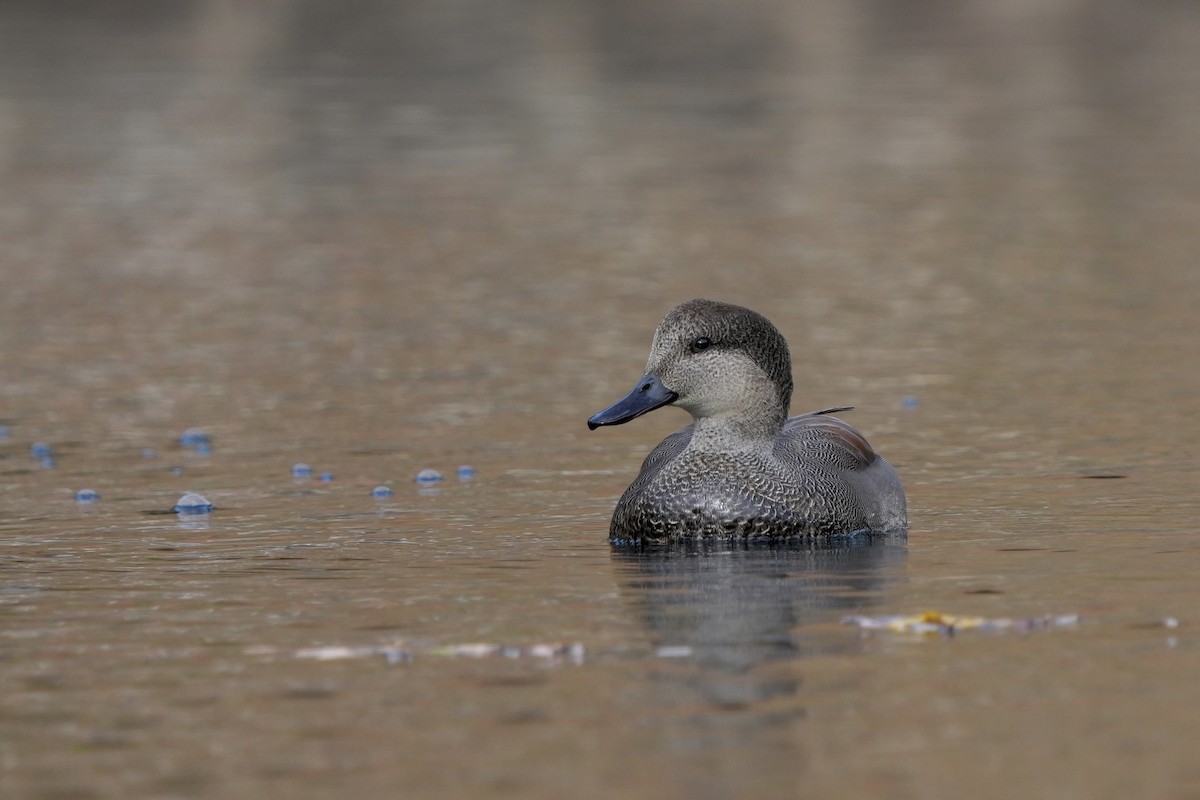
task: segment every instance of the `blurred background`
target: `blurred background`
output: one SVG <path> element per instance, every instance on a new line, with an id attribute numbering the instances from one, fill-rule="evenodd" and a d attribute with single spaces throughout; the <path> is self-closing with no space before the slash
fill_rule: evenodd
<path id="1" fill-rule="evenodd" d="M 293 796 L 332 787 L 359 797 L 393 797 L 399 785 L 445 796 L 781 796 L 795 787 L 836 796 L 1182 796 L 1195 789 L 1197 651 L 1185 628 L 1166 653 L 1158 622 L 1196 608 L 1200 253 L 1200 4 L 1186 0 L 655 0 L 158 0 L 3 0 L 0 12 L 0 524 L 5 544 L 0 793 L 14 797 Z M 647 450 L 687 418 L 669 408 L 623 427 L 588 433 L 584 420 L 624 394 L 641 374 L 654 326 L 675 303 L 702 295 L 762 311 L 792 343 L 796 412 L 842 404 L 907 483 L 911 526 L 907 549 L 763 559 L 645 560 L 607 550 L 608 514 Z M 943 649 L 866 644 L 836 625 L 841 613 L 867 606 L 888 614 L 936 609 L 1001 617 L 1079 611 L 1096 624 L 1071 635 Z M 553 672 L 523 665 L 312 665 L 289 654 L 314 645 L 373 645 L 392 636 L 432 642 L 584 640 L 589 666 Z M 185 490 L 201 490 L 218 506 L 211 525 L 186 529 L 159 515 Z M 410 484 L 418 468 L 475 465 L 475 481 L 420 494 Z M 724 648 L 721 659 L 665 662 L 653 655 L 658 644 Z M 327 488 L 296 487 L 287 470 L 300 460 L 338 476 Z M 213 436 L 208 457 L 179 450 L 178 434 L 197 425 Z M 375 507 L 368 493 L 378 483 L 406 486 L 391 506 Z M 472 754 L 470 767 L 428 761 L 428 750 Z M 85 486 L 103 499 L 84 516 L 72 499 Z M 52 470 L 29 460 L 35 442 L 53 446 Z"/>
<path id="2" fill-rule="evenodd" d="M 1128 413 L 1166 392 L 1198 342 L 1190 301 L 1196 286 L 1200 15 L 1190 3 L 620 2 L 10 2 L 0 10 L 0 235 L 4 243 L 0 355 L 5 413 L 112 432 L 189 417 L 230 425 L 228 410 L 301 413 L 349 401 L 342 392 L 380 392 L 411 421 L 461 424 L 482 435 L 497 414 L 572 425 L 636 380 L 654 324 L 674 303 L 705 295 L 761 309 L 792 339 L 798 375 L 797 409 L 845 403 L 894 410 L 902 396 L 953 383 L 977 408 L 1014 402 L 999 386 L 1036 379 L 1020 412 L 1082 417 L 1046 396 L 1060 390 L 1103 396 L 1102 408 Z"/>

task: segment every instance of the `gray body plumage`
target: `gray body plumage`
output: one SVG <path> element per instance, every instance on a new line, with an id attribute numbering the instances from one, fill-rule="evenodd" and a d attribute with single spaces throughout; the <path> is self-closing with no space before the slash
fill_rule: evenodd
<path id="1" fill-rule="evenodd" d="M 790 358 L 785 340 L 768 320 L 747 308 L 695 299 L 671 311 L 657 329 L 645 377 L 627 398 L 591 418 L 589 426 L 621 423 L 662 405 L 674 403 L 693 413 L 693 424 L 667 437 L 646 457 L 639 474 L 617 503 L 609 531 L 613 541 L 646 541 L 715 536 L 787 537 L 904 530 L 907 524 L 905 495 L 897 473 L 852 426 L 824 411 L 786 418 L 792 389 Z"/>

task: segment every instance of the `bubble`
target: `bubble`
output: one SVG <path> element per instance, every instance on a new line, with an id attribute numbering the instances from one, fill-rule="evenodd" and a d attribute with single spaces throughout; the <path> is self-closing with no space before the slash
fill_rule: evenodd
<path id="1" fill-rule="evenodd" d="M 12 434 L 11 427 L 7 425 L 0 425 L 0 439 L 6 439 L 11 438 Z"/>
<path id="2" fill-rule="evenodd" d="M 425 468 L 418 472 L 414 479 L 416 483 L 426 485 L 436 483 L 443 480 L 443 475 L 435 469 L 429 468 Z"/>
<path id="3" fill-rule="evenodd" d="M 332 482 L 334 479 L 334 473 L 327 471 L 320 473 L 319 480 L 323 482 Z"/>
<path id="4" fill-rule="evenodd" d="M 56 466 L 56 462 L 51 456 L 46 456 L 40 459 L 40 466 L 45 469 L 52 469 Z"/>
<path id="5" fill-rule="evenodd" d="M 466 465 L 462 465 L 457 468 L 457 475 L 459 480 L 464 482 L 472 480 L 475 477 L 476 471 L 473 466 Z"/>
<path id="6" fill-rule="evenodd" d="M 374 488 L 371 493 L 373 497 L 378 498 L 390 497 L 394 494 L 393 490 L 388 486 L 384 485 L 379 485 Z"/>
<path id="7" fill-rule="evenodd" d="M 211 513 L 213 506 L 211 502 L 201 494 L 191 492 L 186 493 L 178 500 L 173 509 L 176 513 L 182 515 L 205 514 Z"/>
<path id="8" fill-rule="evenodd" d="M 52 453 L 52 449 L 50 445 L 44 442 L 38 442 L 31 445 L 30 451 L 33 458 L 39 460 L 51 457 Z"/>
<path id="9" fill-rule="evenodd" d="M 157 452 L 154 448 L 146 447 L 141 450 L 141 457 L 145 459 L 153 459 L 157 457 Z"/>
<path id="10" fill-rule="evenodd" d="M 183 431 L 179 438 L 180 445 L 186 448 L 191 448 L 198 449 L 202 447 L 211 447 L 211 440 L 208 434 L 200 428 L 192 427 Z"/>
<path id="11" fill-rule="evenodd" d="M 312 476 L 313 470 L 311 466 L 305 463 L 297 463 L 292 466 L 291 471 L 293 478 L 301 479 L 302 478 L 308 478 Z"/>
<path id="12" fill-rule="evenodd" d="M 915 409 L 919 404 L 919 399 L 913 395 L 905 395 L 902 400 L 902 406 L 907 409 Z"/>
<path id="13" fill-rule="evenodd" d="M 92 489 L 80 489 L 75 494 L 75 499 L 77 503 L 86 504 L 97 502 L 100 498 L 99 493 Z"/>
<path id="14" fill-rule="evenodd" d="M 199 455 L 209 455 L 212 450 L 212 441 L 210 436 L 202 429 L 193 427 L 187 429 L 179 436 L 179 444 L 185 448 L 189 448 Z"/>

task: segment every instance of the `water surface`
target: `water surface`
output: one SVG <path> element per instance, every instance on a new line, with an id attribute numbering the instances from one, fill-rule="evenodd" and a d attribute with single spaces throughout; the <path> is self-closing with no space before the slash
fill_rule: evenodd
<path id="1" fill-rule="evenodd" d="M 336 5 L 178 1 L 146 4 L 10 3 L 0 12 L 0 421 L 0 757 L 0 795 L 16 798 L 465 797 L 1186 797 L 1200 794 L 1197 500 L 1200 204 L 1200 10 L 1185 2 L 977 5 L 838 3 L 360 3 Z M 797 411 L 840 405 L 902 473 L 910 498 L 909 539 L 613 552 L 605 541 L 609 513 L 648 449 L 687 418 L 668 408 L 620 428 L 589 432 L 583 423 L 640 377 L 654 325 L 673 304 L 696 295 L 745 304 L 769 316 L 793 344 Z M 859 632 L 842 617 L 928 612 L 1016 619 L 1080 613 L 1078 626 L 1025 633 L 924 636 Z M 208 518 L 163 515 L 185 491 L 201 491 L 217 508 Z M 212 436 L 208 455 L 177 444 L 193 425 Z M 412 483 L 424 467 L 448 476 L 432 490 Z M 53 469 L 30 457 L 33 442 L 52 445 Z M 298 461 L 335 480 L 292 479 Z"/>

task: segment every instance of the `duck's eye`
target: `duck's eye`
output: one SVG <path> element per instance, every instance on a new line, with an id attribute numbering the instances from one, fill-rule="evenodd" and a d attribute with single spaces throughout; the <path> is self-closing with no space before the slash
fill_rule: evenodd
<path id="1" fill-rule="evenodd" d="M 697 353 L 708 349 L 712 344 L 710 337 L 702 336 L 694 340 L 690 345 L 690 351 L 693 353 Z"/>

